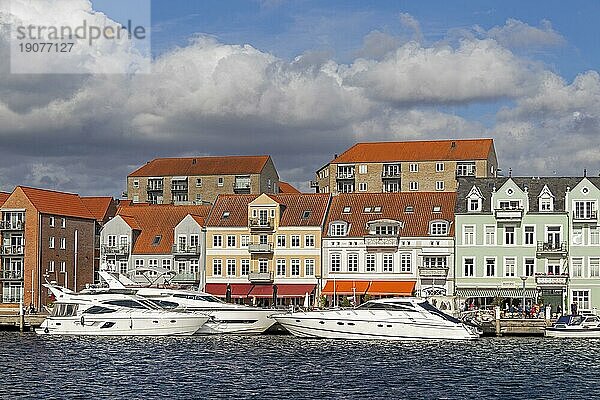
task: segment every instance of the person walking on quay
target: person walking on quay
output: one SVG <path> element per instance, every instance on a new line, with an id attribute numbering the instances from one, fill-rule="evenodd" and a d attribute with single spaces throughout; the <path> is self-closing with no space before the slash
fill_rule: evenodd
<path id="1" fill-rule="evenodd" d="M 572 316 L 576 316 L 578 313 L 578 307 L 577 302 L 573 302 L 571 305 L 571 310 Z"/>

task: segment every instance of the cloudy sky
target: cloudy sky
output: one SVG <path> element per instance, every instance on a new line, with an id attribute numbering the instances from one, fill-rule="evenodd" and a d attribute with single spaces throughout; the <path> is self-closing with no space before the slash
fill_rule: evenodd
<path id="1" fill-rule="evenodd" d="M 10 191 L 17 183 L 94 195 L 121 195 L 127 174 L 151 158 L 190 155 L 271 154 L 282 178 L 304 189 L 316 169 L 357 141 L 494 137 L 501 168 L 517 175 L 579 175 L 586 167 L 590 175 L 600 174 L 600 66 L 600 1 L 374 1 L 298 1 L 275 0 L 214 1 L 152 0 L 152 65 L 150 74 L 15 74 L 10 71 L 10 23 L 75 23 L 91 15 L 98 20 L 123 22 L 132 10 L 105 0 L 45 0 L 27 8 L 28 0 L 12 0 L 12 8 L 4 7 L 9 0 L 0 1 L 0 190 Z M 127 42 L 119 43 L 109 59 L 81 58 L 89 64 L 120 65 L 134 56 Z"/>

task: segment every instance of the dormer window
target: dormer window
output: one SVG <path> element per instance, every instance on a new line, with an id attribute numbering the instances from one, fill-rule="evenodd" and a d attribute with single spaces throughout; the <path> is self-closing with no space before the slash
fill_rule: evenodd
<path id="1" fill-rule="evenodd" d="M 302 215 L 302 219 L 308 219 L 310 217 L 311 211 L 309 210 L 305 210 Z"/>
<path id="2" fill-rule="evenodd" d="M 468 212 L 481 212 L 482 210 L 483 197 L 479 189 L 474 185 L 467 196 L 467 208 Z"/>
<path id="3" fill-rule="evenodd" d="M 473 199 L 473 198 L 469 199 L 468 200 L 468 211 L 471 212 L 476 212 L 481 211 L 481 206 L 482 202 L 481 199 L 477 198 Z"/>
<path id="4" fill-rule="evenodd" d="M 405 209 L 405 213 L 413 213 L 414 211 L 414 207 L 412 206 L 406 206 Z"/>
<path id="5" fill-rule="evenodd" d="M 346 236 L 348 231 L 348 225 L 346 222 L 342 221 L 335 221 L 330 224 L 329 229 L 329 235 L 332 236 L 336 236 L 340 237 L 342 236 Z"/>
<path id="6" fill-rule="evenodd" d="M 228 211 L 224 211 L 221 218 L 224 219 L 225 219 L 229 218 L 230 214 L 230 212 Z"/>
<path id="7" fill-rule="evenodd" d="M 367 230 L 370 235 L 385 236 L 398 236 L 400 230 L 403 226 L 403 222 L 394 220 L 386 219 L 371 221 L 367 223 Z"/>
<path id="8" fill-rule="evenodd" d="M 516 210 L 521 209 L 520 201 L 516 200 L 506 200 L 502 201 L 499 201 L 499 209 L 504 210 Z"/>
<path id="9" fill-rule="evenodd" d="M 160 244 L 162 236 L 160 235 L 156 235 L 153 240 L 152 245 L 154 246 L 158 246 Z"/>
<path id="10" fill-rule="evenodd" d="M 441 213 L 441 206 L 433 206 L 433 213 Z"/>
<path id="11" fill-rule="evenodd" d="M 554 209 L 554 197 L 547 186 L 545 185 L 538 197 L 539 212 L 552 212 Z"/>
<path id="12" fill-rule="evenodd" d="M 387 225 L 380 225 L 375 227 L 375 233 L 376 235 L 389 236 L 396 236 L 398 231 L 398 227 L 397 226 Z"/>
<path id="13" fill-rule="evenodd" d="M 376 213 L 380 213 L 382 208 L 380 206 L 376 206 L 373 208 L 373 212 Z"/>
<path id="14" fill-rule="evenodd" d="M 438 220 L 434 221 L 430 221 L 430 235 L 435 236 L 443 236 L 448 234 L 449 229 L 449 225 L 448 221 Z"/>
<path id="15" fill-rule="evenodd" d="M 350 213 L 351 211 L 351 207 L 347 206 L 343 208 L 343 213 Z"/>
<path id="16" fill-rule="evenodd" d="M 364 212 L 366 213 L 370 213 L 372 209 L 371 207 L 364 207 Z"/>

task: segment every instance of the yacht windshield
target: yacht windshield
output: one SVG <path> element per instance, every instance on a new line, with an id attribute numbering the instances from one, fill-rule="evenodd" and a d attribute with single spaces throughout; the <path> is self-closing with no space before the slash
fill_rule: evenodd
<path id="1" fill-rule="evenodd" d="M 172 297 L 194 300 L 199 300 L 206 301 L 210 302 L 223 303 L 221 300 L 211 295 L 207 294 L 187 294 L 177 293 L 172 295 L 174 296 Z"/>
<path id="2" fill-rule="evenodd" d="M 111 300 L 104 302 L 106 304 L 118 306 L 127 308 L 140 309 L 155 309 L 158 307 L 157 306 L 149 302 L 151 305 L 149 306 L 138 301 L 129 299 L 124 299 L 122 300 Z"/>
<path id="3" fill-rule="evenodd" d="M 74 316 L 77 314 L 78 304 L 71 304 L 57 303 L 53 308 L 51 314 L 51 316 L 56 317 L 67 317 Z"/>
<path id="4" fill-rule="evenodd" d="M 101 306 L 93 306 L 84 311 L 85 314 L 102 314 L 115 312 L 116 310 Z"/>
<path id="5" fill-rule="evenodd" d="M 437 315 L 443 319 L 444 319 L 451 322 L 460 324 L 462 322 L 461 321 L 441 311 L 426 301 L 425 302 L 419 303 L 419 306 L 431 313 Z"/>
<path id="6" fill-rule="evenodd" d="M 388 310 L 397 311 L 414 312 L 418 312 L 414 308 L 412 304 L 409 302 L 382 303 L 382 302 L 366 302 L 357 307 L 356 309 L 365 310 L 365 309 L 374 310 Z"/>
<path id="7" fill-rule="evenodd" d="M 178 307 L 180 305 L 179 304 L 174 302 L 162 300 L 155 299 L 151 299 L 150 301 L 159 307 L 165 309 L 173 309 Z"/>

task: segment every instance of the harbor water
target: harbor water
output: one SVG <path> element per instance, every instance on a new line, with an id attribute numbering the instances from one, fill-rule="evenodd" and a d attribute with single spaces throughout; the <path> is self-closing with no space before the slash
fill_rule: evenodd
<path id="1" fill-rule="evenodd" d="M 485 338 L 472 342 L 384 342 L 321 340 L 306 340 L 288 336 L 233 336 L 142 338 L 48 337 L 0 331 L 0 354 L 4 364 L 0 376 L 0 399 L 23 398 L 40 399 L 71 398 L 94 399 L 100 398 L 123 399 L 285 398 L 289 399 L 342 398 L 467 399 L 600 398 L 600 340 L 560 340 L 532 337 Z"/>

